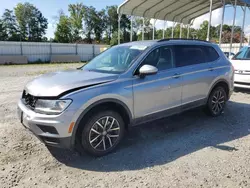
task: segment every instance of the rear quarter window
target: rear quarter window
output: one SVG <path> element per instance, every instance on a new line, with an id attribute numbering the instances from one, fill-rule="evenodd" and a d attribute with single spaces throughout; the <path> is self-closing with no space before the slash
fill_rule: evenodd
<path id="1" fill-rule="evenodd" d="M 205 52 L 207 57 L 205 58 L 207 58 L 207 62 L 211 62 L 216 61 L 220 57 L 216 50 L 212 47 L 210 46 L 203 46 L 203 48 Z"/>

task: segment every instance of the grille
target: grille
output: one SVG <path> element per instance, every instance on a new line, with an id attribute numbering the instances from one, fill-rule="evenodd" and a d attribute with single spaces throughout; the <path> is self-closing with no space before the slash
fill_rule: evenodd
<path id="1" fill-rule="evenodd" d="M 36 100 L 37 102 L 37 97 L 33 96 L 29 94 L 24 90 L 23 93 L 22 98 L 25 105 L 30 108 L 33 109 L 35 108 Z"/>

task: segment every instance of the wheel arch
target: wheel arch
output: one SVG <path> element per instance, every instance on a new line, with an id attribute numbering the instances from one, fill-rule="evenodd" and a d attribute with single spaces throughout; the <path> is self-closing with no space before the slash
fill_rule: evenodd
<path id="1" fill-rule="evenodd" d="M 132 121 L 132 114 L 127 105 L 123 102 L 117 99 L 105 99 L 95 102 L 89 106 L 81 113 L 79 117 L 78 117 L 73 130 L 71 140 L 71 145 L 75 147 L 77 135 L 80 128 L 80 126 L 85 116 L 86 118 L 87 121 L 88 115 L 94 111 L 98 111 L 106 109 L 111 109 L 118 110 L 119 115 L 120 114 L 124 121 L 126 126 L 126 128 L 128 128 L 128 124 Z"/>
<path id="2" fill-rule="evenodd" d="M 221 86 L 226 90 L 227 97 L 229 100 L 230 90 L 230 86 L 227 80 L 223 79 L 220 79 L 218 80 L 213 84 L 208 93 L 207 99 L 207 101 L 211 93 L 216 87 Z"/>

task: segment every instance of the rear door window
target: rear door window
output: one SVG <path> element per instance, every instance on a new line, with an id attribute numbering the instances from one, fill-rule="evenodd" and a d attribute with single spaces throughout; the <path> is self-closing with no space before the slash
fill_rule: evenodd
<path id="1" fill-rule="evenodd" d="M 206 54 L 203 48 L 203 46 L 195 45 L 179 45 L 175 46 L 175 51 L 176 67 L 180 67 L 199 64 L 205 63 L 207 62 L 206 58 Z"/>

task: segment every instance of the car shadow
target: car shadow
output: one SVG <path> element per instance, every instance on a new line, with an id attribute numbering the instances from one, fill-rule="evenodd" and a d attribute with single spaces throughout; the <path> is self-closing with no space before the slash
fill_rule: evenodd
<path id="1" fill-rule="evenodd" d="M 250 104 L 233 102 L 229 101 L 223 115 L 219 117 L 210 117 L 205 114 L 202 109 L 196 109 L 182 114 L 159 120 L 135 127 L 132 127 L 121 145 L 115 152 L 103 157 L 96 158 L 86 155 L 81 156 L 74 152 L 68 151 L 62 149 L 50 148 L 49 150 L 57 160 L 71 167 L 93 171 L 103 171 L 107 172 L 112 171 L 137 170 L 168 163 L 181 157 L 202 149 L 208 147 L 227 152 L 236 152 L 240 149 L 225 143 L 248 135 L 250 130 L 250 124 L 248 124 L 248 115 L 250 111 Z"/>

